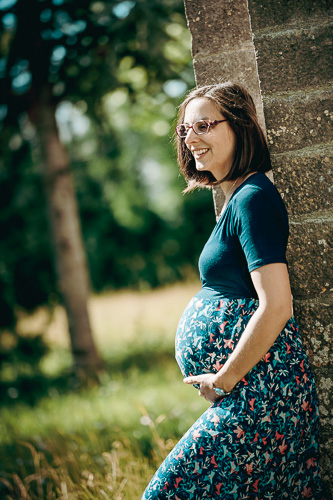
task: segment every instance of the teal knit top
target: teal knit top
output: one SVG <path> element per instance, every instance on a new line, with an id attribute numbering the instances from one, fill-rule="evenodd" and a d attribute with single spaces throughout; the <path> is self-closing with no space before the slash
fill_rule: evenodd
<path id="1" fill-rule="evenodd" d="M 287 263 L 286 256 L 286 249 L 289 232 L 288 217 L 284 203 L 279 193 L 274 185 L 265 174 L 258 173 L 252 175 L 241 184 L 234 192 L 225 210 L 213 230 L 199 258 L 199 269 L 202 289 L 196 296 L 204 298 L 258 298 L 249 273 L 262 266 L 273 263 Z"/>

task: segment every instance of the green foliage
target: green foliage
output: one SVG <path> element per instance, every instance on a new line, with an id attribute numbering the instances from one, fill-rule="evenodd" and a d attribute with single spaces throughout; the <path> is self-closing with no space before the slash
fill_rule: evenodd
<path id="1" fill-rule="evenodd" d="M 19 335 L 15 333 L 4 330 L 0 332 L 0 398 L 3 403 L 11 404 L 19 399 L 32 405 L 37 399 L 46 394 L 51 383 L 54 385 L 59 383 L 64 377 L 58 377 L 57 379 L 49 380 L 42 371 L 40 363 L 49 351 L 49 347 L 46 343 L 42 335 Z"/>
<path id="2" fill-rule="evenodd" d="M 38 103 L 37 92 L 46 86 L 51 87 L 54 103 L 68 99 L 74 102 L 85 101 L 90 115 L 98 118 L 101 98 L 108 92 L 123 85 L 134 99 L 140 91 L 153 95 L 163 82 L 188 75 L 184 68 L 188 63 L 188 49 L 183 53 L 184 24 L 183 3 L 179 0 L 166 0 L 162 2 L 151 0 L 137 0 L 132 2 L 81 0 L 45 0 L 37 1 L 13 0 L 0 3 L 0 17 L 4 30 L 0 49 L 1 55 L 0 95 L 3 100 L 2 119 L 8 110 L 7 123 L 16 123 L 18 114 L 24 112 L 33 113 L 32 107 Z M 190 38 L 186 32 L 185 40 Z"/>
<path id="3" fill-rule="evenodd" d="M 125 374 L 105 375 L 99 388 L 62 394 L 54 390 L 33 408 L 21 404 L 3 408 L 0 420 L 0 497 L 15 499 L 25 491 L 27 499 L 58 498 L 66 491 L 69 497 L 86 499 L 95 498 L 115 498 L 133 500 L 139 498 L 155 470 L 179 438 L 208 405 L 196 395 L 196 391 L 182 383 L 179 371 L 174 360 L 170 362 L 155 352 L 155 365 L 148 373 L 132 367 Z"/>
<path id="4" fill-rule="evenodd" d="M 14 117 L 18 110 L 22 112 L 24 108 L 29 111 L 33 99 L 32 90 L 37 90 L 46 84 L 51 85 L 55 101 L 62 100 L 65 96 L 75 102 L 84 99 L 89 105 L 90 113 L 95 113 L 96 95 L 100 97 L 122 82 L 132 94 L 144 87 L 151 92 L 159 83 L 178 76 L 177 73 L 185 61 L 175 40 L 179 37 L 179 28 L 172 26 L 176 14 L 183 14 L 183 4 L 178 0 L 120 2 L 116 0 L 101 1 L 85 0 L 78 2 L 74 0 L 45 0 L 37 1 L 13 0 L 0 4 L 0 15 L 4 30 L 2 49 L 4 77 L 1 81 L 3 89 L 10 100 L 9 111 Z"/>
<path id="5" fill-rule="evenodd" d="M 41 179 L 38 168 L 32 161 L 31 156 L 26 144 L 18 150 L 7 150 L 0 164 L 0 231 L 2 236 L 0 240 L 0 254 L 1 258 L 0 273 L 0 308 L 2 312 L 0 316 L 0 328 L 12 328 L 15 323 L 13 305 L 17 304 L 29 310 L 47 301 L 54 287 L 53 283 L 55 279 L 51 258 L 51 250 L 45 213 Z"/>
<path id="6" fill-rule="evenodd" d="M 203 193 L 195 199 L 182 199 L 180 193 L 185 183 L 179 181 L 171 137 L 176 107 L 185 91 L 194 84 L 190 52 L 190 42 L 181 0 L 120 2 L 116 1 L 92 1 L 15 0 L 0 4 L 0 16 L 3 27 L 0 50 L 0 95 L 4 100 L 0 108 L 0 126 L 2 130 L 2 146 L 8 146 L 0 162 L 0 227 L 2 238 L 0 245 L 1 258 L 0 275 L 2 326 L 7 327 L 16 323 L 12 307 L 19 305 L 30 310 L 43 303 L 56 301 L 56 285 L 52 259 L 52 246 L 48 234 L 41 176 L 42 159 L 33 123 L 41 89 L 46 85 L 52 89 L 53 106 L 58 104 L 57 116 L 62 137 L 67 146 L 75 179 L 84 236 L 91 272 L 93 288 L 97 290 L 126 286 L 149 287 L 187 277 L 192 274 L 202 243 L 211 226 L 196 215 L 211 205 L 209 193 Z M 77 134 L 74 128 L 85 120 L 88 128 L 85 134 Z M 66 106 L 70 115 L 78 114 L 76 122 L 72 115 L 64 124 L 63 117 Z M 190 206 L 194 206 L 194 212 L 188 218 Z"/>
<path id="7" fill-rule="evenodd" d="M 142 195 L 143 191 L 137 188 L 135 197 L 131 195 L 133 183 L 124 182 L 121 194 L 124 198 L 114 211 L 109 209 L 108 190 L 112 190 L 112 180 L 109 185 L 106 181 L 103 187 L 97 185 L 87 174 L 79 180 L 77 190 L 80 202 L 82 223 L 93 283 L 95 290 L 102 290 L 105 286 L 115 288 L 126 286 L 146 288 L 172 282 L 190 277 L 196 265 L 203 240 L 209 229 L 207 222 L 207 197 L 198 195 L 192 204 L 193 198 L 189 198 L 186 204 L 179 208 L 171 221 L 144 205 L 145 199 Z M 213 213 L 210 220 L 213 224 Z M 191 211 L 190 217 L 185 216 Z M 94 200 L 98 199 L 98 205 Z"/>
<path id="8" fill-rule="evenodd" d="M 100 291 L 107 288 L 134 287 L 144 289 L 190 277 L 195 273 L 198 255 L 214 221 L 210 193 L 206 191 L 184 198 L 180 195 L 185 183 L 179 179 L 172 139 L 176 108 L 185 93 L 194 83 L 190 51 L 190 38 L 186 25 L 182 0 L 137 0 L 132 2 L 83 0 L 7 0 L 0 3 L 0 20 L 2 27 L 0 49 L 0 145 L 4 151 L 0 161 L 0 329 L 5 334 L 9 331 L 15 340 L 3 359 L 1 376 L 8 382 L 5 393 L 11 388 L 35 401 L 33 392 L 24 390 L 28 386 L 38 386 L 37 392 L 45 394 L 56 381 L 40 379 L 39 370 L 43 355 L 35 359 L 29 357 L 30 369 L 19 371 L 15 360 L 25 353 L 20 348 L 21 340 L 16 331 L 16 315 L 18 307 L 30 311 L 42 304 L 54 305 L 59 301 L 42 182 L 43 159 L 35 126 L 40 98 L 46 88 L 51 96 L 50 106 L 55 110 L 61 137 L 67 148 L 74 177 L 93 290 Z"/>

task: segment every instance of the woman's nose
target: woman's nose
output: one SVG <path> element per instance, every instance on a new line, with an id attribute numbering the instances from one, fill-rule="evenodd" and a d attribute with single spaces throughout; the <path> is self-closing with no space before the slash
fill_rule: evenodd
<path id="1" fill-rule="evenodd" d="M 186 145 L 188 146 L 192 143 L 198 142 L 199 138 L 199 137 L 193 130 L 193 128 L 189 128 L 189 129 L 186 136 L 185 141 Z"/>

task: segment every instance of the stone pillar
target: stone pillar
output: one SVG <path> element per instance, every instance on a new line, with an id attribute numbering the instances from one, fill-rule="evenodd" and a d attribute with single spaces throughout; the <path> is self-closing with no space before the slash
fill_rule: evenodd
<path id="1" fill-rule="evenodd" d="M 332 199 L 332 100 L 332 81 L 333 77 L 332 58 L 333 53 L 332 46 L 333 4 L 322 0 L 248 0 L 264 105 L 268 139 L 272 158 L 275 182 L 285 201 L 290 217 L 290 238 L 288 252 L 291 280 L 295 303 L 295 315 L 300 325 L 305 346 L 310 359 L 317 384 L 320 400 L 321 428 L 321 447 L 323 476 L 328 483 L 330 474 L 332 481 L 333 458 L 332 420 L 333 414 L 332 330 L 333 282 L 332 255 L 332 224 L 333 220 Z"/>
<path id="2" fill-rule="evenodd" d="M 197 84 L 201 85 L 231 79 L 245 85 L 254 96 L 262 126 L 265 117 L 274 173 L 274 180 L 285 201 L 289 213 L 291 230 L 288 255 L 295 306 L 295 315 L 301 327 L 303 340 L 316 378 L 320 398 L 322 466 L 324 479 L 329 482 L 333 459 L 332 455 L 333 379 L 332 361 L 331 312 L 333 306 L 332 259 L 332 172 L 331 168 L 333 135 L 331 125 L 333 114 L 331 109 L 332 85 L 332 45 L 331 30 L 333 19 L 329 7 L 332 3 L 322 0 L 224 0 L 218 2 L 211 0 L 185 0 L 185 8 L 192 39 L 193 60 Z M 214 197 L 216 213 L 220 212 L 223 198 L 215 192 Z"/>

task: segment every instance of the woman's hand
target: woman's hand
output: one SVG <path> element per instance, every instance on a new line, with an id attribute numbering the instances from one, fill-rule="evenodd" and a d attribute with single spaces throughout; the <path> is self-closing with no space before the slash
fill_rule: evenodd
<path id="1" fill-rule="evenodd" d="M 213 403 L 222 398 L 217 395 L 213 388 L 214 379 L 216 374 L 214 373 L 205 374 L 194 376 L 184 378 L 184 383 L 193 385 L 194 384 L 199 384 L 200 388 L 198 392 L 199 396 L 203 397 L 211 403 Z"/>

